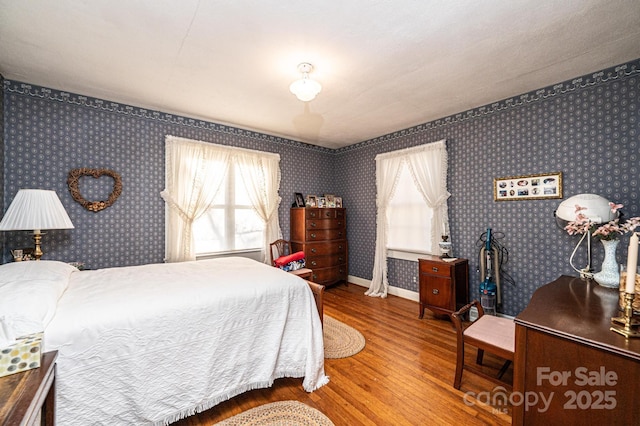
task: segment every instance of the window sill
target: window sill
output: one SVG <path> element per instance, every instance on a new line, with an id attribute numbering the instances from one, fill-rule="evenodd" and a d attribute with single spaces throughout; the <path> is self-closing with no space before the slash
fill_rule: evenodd
<path id="1" fill-rule="evenodd" d="M 409 251 L 393 249 L 388 249 L 387 253 L 387 257 L 392 258 L 411 261 L 417 262 L 419 258 L 423 257 L 426 255 L 434 255 L 433 253 L 425 252 Z"/>
<path id="2" fill-rule="evenodd" d="M 250 249 L 246 250 L 242 250 L 222 252 L 210 253 L 202 253 L 196 255 L 196 260 L 203 260 L 220 258 L 229 257 L 244 257 L 252 259 L 261 262 L 263 258 L 263 251 L 260 249 Z"/>

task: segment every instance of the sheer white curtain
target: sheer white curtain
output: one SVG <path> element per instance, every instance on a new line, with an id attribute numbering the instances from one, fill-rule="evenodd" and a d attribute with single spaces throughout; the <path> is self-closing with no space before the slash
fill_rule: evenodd
<path id="1" fill-rule="evenodd" d="M 278 215 L 280 200 L 278 193 L 280 182 L 279 155 L 270 153 L 220 145 L 171 136 L 167 136 L 165 144 L 166 152 L 166 188 L 160 193 L 166 204 L 166 236 L 165 261 L 172 262 L 195 260 L 194 242 L 192 235 L 192 222 L 206 212 L 213 202 L 224 181 L 231 161 L 241 169 L 244 184 L 253 207 L 265 224 L 263 252 L 268 253 L 268 243 L 281 237 Z"/>
<path id="2" fill-rule="evenodd" d="M 263 259 L 264 263 L 269 263 L 269 244 L 278 239 L 283 238 L 279 224 L 278 211 L 281 200 L 278 194 L 281 178 L 279 164 L 279 155 L 275 154 L 265 155 L 261 153 L 257 155 L 253 153 L 243 151 L 237 155 L 237 160 L 248 196 L 255 211 L 264 223 L 263 244 Z"/>
<path id="3" fill-rule="evenodd" d="M 376 203 L 377 207 L 376 230 L 376 240 L 374 262 L 373 277 L 370 287 L 364 294 L 375 297 L 386 297 L 388 288 L 387 269 L 387 248 L 388 226 L 387 209 L 389 202 L 392 198 L 402 165 L 403 161 L 403 157 L 395 157 L 387 158 L 379 156 L 376 157 L 376 180 L 377 194 Z"/>
<path id="4" fill-rule="evenodd" d="M 387 211 L 389 202 L 393 197 L 397 180 L 404 163 L 408 166 L 416 185 L 429 207 L 433 208 L 432 230 L 441 229 L 441 223 L 448 221 L 447 200 L 450 195 L 447 190 L 446 183 L 448 164 L 445 141 L 441 140 L 433 143 L 407 149 L 376 155 L 377 216 L 376 231 L 376 240 L 373 275 L 370 287 L 364 294 L 376 297 L 386 297 L 388 292 L 387 261 L 388 222 Z M 438 232 L 432 232 L 432 245 L 437 248 Z"/>
<path id="5" fill-rule="evenodd" d="M 221 186 L 227 171 L 231 152 L 227 149 L 214 149 L 212 144 L 171 136 L 167 136 L 165 140 L 165 189 L 160 193 L 166 204 L 165 262 L 174 262 L 195 260 L 194 244 L 192 234 L 192 225 L 194 220 L 200 216 L 209 208 Z"/>
<path id="6" fill-rule="evenodd" d="M 448 212 L 447 199 L 451 196 L 446 187 L 447 180 L 448 160 L 446 148 L 444 141 L 438 141 L 424 146 L 420 149 L 407 156 L 406 160 L 417 188 L 422 195 L 426 203 L 433 211 L 431 230 L 437 230 L 446 231 L 446 229 L 441 229 L 443 224 L 448 222 Z M 438 243 L 443 232 L 432 232 L 431 237 L 432 247 L 438 247 Z"/>

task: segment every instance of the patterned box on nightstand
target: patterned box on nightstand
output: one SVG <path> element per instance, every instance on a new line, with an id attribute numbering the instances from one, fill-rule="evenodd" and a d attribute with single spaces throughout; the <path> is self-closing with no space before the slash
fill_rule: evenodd
<path id="1" fill-rule="evenodd" d="M 35 368 L 40 367 L 41 361 L 43 333 L 36 333 L 25 336 L 16 339 L 16 343 L 5 348 L 0 349 L 0 377 L 1 377 Z"/>

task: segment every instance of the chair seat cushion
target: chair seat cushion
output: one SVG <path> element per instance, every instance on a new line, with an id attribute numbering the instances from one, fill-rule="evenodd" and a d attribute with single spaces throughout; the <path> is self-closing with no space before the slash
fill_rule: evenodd
<path id="1" fill-rule="evenodd" d="M 514 353 L 515 347 L 515 324 L 513 320 L 505 318 L 488 315 L 483 315 L 464 330 L 463 334 L 468 337 L 485 342 L 509 352 Z"/>

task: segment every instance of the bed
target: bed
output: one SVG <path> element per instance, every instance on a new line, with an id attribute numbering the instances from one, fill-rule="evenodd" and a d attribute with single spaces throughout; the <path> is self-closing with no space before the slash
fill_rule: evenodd
<path id="1" fill-rule="evenodd" d="M 304 390 L 311 392 L 325 384 L 322 324 L 310 286 L 300 278 L 264 264 L 246 258 L 225 258 L 204 261 L 146 265 L 81 272 L 66 263 L 49 261 L 11 263 L 0 266 L 0 313 L 17 336 L 44 329 L 44 351 L 58 350 L 57 373 L 57 420 L 59 424 L 166 424 L 204 410 L 245 391 L 270 386 L 279 377 L 301 377 Z"/>

